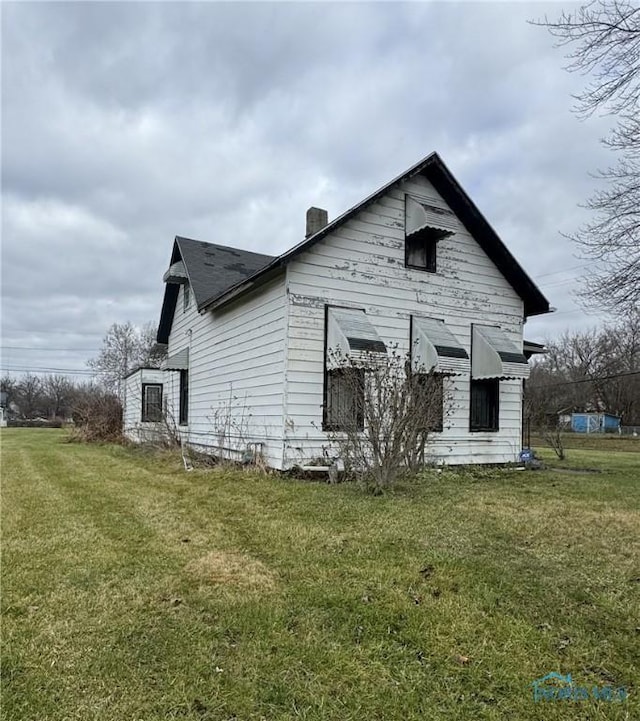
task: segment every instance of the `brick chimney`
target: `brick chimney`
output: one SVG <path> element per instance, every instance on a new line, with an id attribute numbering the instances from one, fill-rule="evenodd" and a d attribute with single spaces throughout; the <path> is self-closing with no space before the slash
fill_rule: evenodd
<path id="1" fill-rule="evenodd" d="M 312 207 L 307 210 L 306 217 L 306 238 L 316 233 L 328 224 L 328 212 L 322 208 Z"/>

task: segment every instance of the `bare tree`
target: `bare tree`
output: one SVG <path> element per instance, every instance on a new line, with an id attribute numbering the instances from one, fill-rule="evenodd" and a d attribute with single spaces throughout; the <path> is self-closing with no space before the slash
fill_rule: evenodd
<path id="1" fill-rule="evenodd" d="M 530 379 L 527 383 L 528 403 L 526 407 L 531 423 L 542 425 L 545 419 L 557 418 L 558 414 L 576 411 L 605 411 L 621 417 L 623 424 L 634 425 L 640 422 L 640 311 L 633 307 L 615 323 L 605 324 L 600 328 L 584 332 L 566 332 L 557 339 L 546 343 L 547 353 L 533 362 Z"/>
<path id="2" fill-rule="evenodd" d="M 586 202 L 586 207 L 594 212 L 594 219 L 570 237 L 581 247 L 584 257 L 597 262 L 589 271 L 583 296 L 586 300 L 614 310 L 640 303 L 640 6 L 628 0 L 594 0 L 574 12 L 563 13 L 558 20 L 534 23 L 548 28 L 560 46 L 570 46 L 567 70 L 591 75 L 592 81 L 577 97 L 576 113 L 582 118 L 601 111 L 617 116 L 617 123 L 603 143 L 618 154 L 617 162 L 611 167 L 598 173 L 606 185 Z"/>
<path id="3" fill-rule="evenodd" d="M 141 328 L 136 327 L 129 321 L 123 324 L 114 323 L 109 329 L 103 340 L 102 349 L 97 357 L 88 361 L 87 365 L 96 372 L 99 380 L 106 390 L 121 397 L 123 387 L 122 383 L 125 375 L 136 367 L 159 367 L 165 352 L 155 341 L 155 330 L 153 324 L 149 323 Z"/>
<path id="4" fill-rule="evenodd" d="M 411 367 L 409 356 L 392 349 L 387 355 L 373 354 L 355 359 L 348 356 L 329 360 L 336 368 L 328 373 L 327 406 L 325 410 L 325 423 L 332 445 L 345 465 L 345 470 L 354 474 L 372 491 L 379 492 L 393 484 L 403 473 L 416 471 L 428 462 L 427 447 L 429 438 L 434 431 L 442 430 L 443 419 L 451 410 L 450 393 L 445 390 L 445 380 L 441 374 L 415 372 Z"/>
<path id="5" fill-rule="evenodd" d="M 21 378 L 16 387 L 16 392 L 17 396 L 16 401 L 21 416 L 26 419 L 32 418 L 45 412 L 43 409 L 43 387 L 41 379 L 38 376 L 28 373 Z"/>
<path id="6" fill-rule="evenodd" d="M 43 391 L 44 401 L 47 406 L 48 414 L 51 418 L 66 418 L 70 416 L 75 390 L 74 383 L 64 376 L 60 375 L 48 375 L 44 377 L 43 386 Z"/>
<path id="7" fill-rule="evenodd" d="M 561 392 L 553 394 L 554 384 L 549 382 L 549 372 L 541 363 L 533 366 L 530 377 L 525 386 L 524 401 L 524 416 L 527 422 L 554 451 L 558 458 L 562 460 L 566 457 L 563 435 L 564 429 L 560 421 L 560 413 L 567 408 L 563 405 L 566 401 Z"/>

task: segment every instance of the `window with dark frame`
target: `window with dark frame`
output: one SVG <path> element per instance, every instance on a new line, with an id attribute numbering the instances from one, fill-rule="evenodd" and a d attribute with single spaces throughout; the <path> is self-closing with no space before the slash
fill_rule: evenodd
<path id="1" fill-rule="evenodd" d="M 180 370 L 179 405 L 179 424 L 184 425 L 188 424 L 188 370 Z"/>
<path id="2" fill-rule="evenodd" d="M 190 286 L 188 282 L 183 285 L 183 312 L 186 312 L 189 307 L 190 303 Z"/>
<path id="3" fill-rule="evenodd" d="M 472 379 L 470 390 L 470 431 L 495 431 L 499 430 L 499 379 L 490 379 L 476 380 Z"/>
<path id="4" fill-rule="evenodd" d="M 142 383 L 142 422 L 157 422 L 162 420 L 162 393 L 163 389 L 162 384 L 158 384 Z"/>
<path id="5" fill-rule="evenodd" d="M 424 430 L 431 432 L 443 432 L 444 408 L 444 375 L 441 373 L 415 373 L 411 376 L 415 385 L 414 391 L 416 394 L 415 402 L 418 413 L 424 417 L 425 424 Z"/>
<path id="6" fill-rule="evenodd" d="M 325 400 L 323 426 L 323 430 L 340 431 L 349 430 L 354 428 L 360 431 L 364 429 L 364 392 L 365 374 L 364 369 L 352 368 L 340 368 L 325 371 Z"/>
<path id="7" fill-rule="evenodd" d="M 405 239 L 405 266 L 416 269 L 432 272 L 436 272 L 436 252 L 437 244 L 441 234 L 430 228 L 426 228 L 413 234 Z"/>

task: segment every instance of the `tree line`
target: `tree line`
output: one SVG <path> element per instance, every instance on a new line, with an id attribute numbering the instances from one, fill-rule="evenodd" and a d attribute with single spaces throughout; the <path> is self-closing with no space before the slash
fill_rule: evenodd
<path id="1" fill-rule="evenodd" d="M 565 331 L 558 339 L 546 343 L 547 352 L 532 362 L 531 375 L 527 385 L 527 408 L 529 417 L 538 422 L 548 421 L 560 414 L 591 411 L 610 413 L 621 417 L 623 425 L 640 425 L 640 313 L 636 307 L 621 319 L 588 331 Z"/>
<path id="2" fill-rule="evenodd" d="M 633 308 L 621 319 L 588 331 L 565 331 L 558 339 L 546 341 L 546 354 L 538 356 L 532 361 L 531 376 L 527 384 L 527 415 L 534 420 L 563 413 L 586 411 L 605 411 L 621 417 L 624 425 L 640 425 L 640 310 Z M 0 379 L 0 388 L 9 417 L 22 418 L 71 419 L 76 407 L 85 403 L 88 397 L 110 394 L 117 400 L 121 395 L 123 377 L 138 366 L 159 367 L 166 351 L 155 344 L 155 332 L 151 322 L 140 328 L 129 323 L 113 324 L 106 333 L 101 352 L 86 363 L 95 373 L 95 379 L 89 382 L 76 382 L 60 374 L 37 375 L 28 373 L 17 379 L 6 375 Z"/>
<path id="3" fill-rule="evenodd" d="M 87 407 L 102 408 L 108 406 L 111 415 L 119 403 L 123 390 L 123 378 L 138 366 L 159 367 L 165 351 L 155 343 L 155 328 L 151 322 L 137 328 L 130 321 L 122 324 L 114 323 L 104 337 L 101 350 L 96 357 L 88 360 L 87 365 L 95 374 L 91 381 L 78 381 L 61 374 L 52 373 L 43 375 L 28 373 L 16 378 L 6 373 L 0 380 L 0 389 L 6 416 L 11 420 L 41 419 L 66 421 L 85 415 Z"/>
<path id="4" fill-rule="evenodd" d="M 25 419 L 43 418 L 48 419 L 61 419 L 65 420 L 71 418 L 73 407 L 81 397 L 97 389 L 94 383 L 77 383 L 62 375 L 54 374 L 39 376 L 32 373 L 27 373 L 18 379 L 5 375 L 0 380 L 0 389 L 3 394 L 3 404 L 7 410 L 8 418 Z"/>

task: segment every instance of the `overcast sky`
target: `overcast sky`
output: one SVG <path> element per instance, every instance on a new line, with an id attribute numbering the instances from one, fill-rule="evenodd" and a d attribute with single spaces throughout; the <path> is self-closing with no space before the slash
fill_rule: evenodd
<path id="1" fill-rule="evenodd" d="M 586 81 L 563 70 L 563 52 L 544 29 L 527 24 L 528 19 L 557 15 L 572 4 L 487 3 L 337 4 L 285 3 L 2 3 L 2 368 L 83 368 L 112 322 L 158 322 L 164 288 L 162 281 L 176 234 L 276 255 L 303 239 L 305 208 L 318 204 L 333 218 L 435 149 L 559 312 L 527 321 L 526 337 L 539 342 L 568 328 L 589 328 L 601 319 L 583 313 L 570 296 L 587 267 L 561 233 L 574 231 L 587 216 L 578 206 L 595 186 L 589 173 L 610 163 L 609 153 L 598 144 L 612 120 L 598 117 L 581 123 L 571 114 L 572 96 Z"/>

